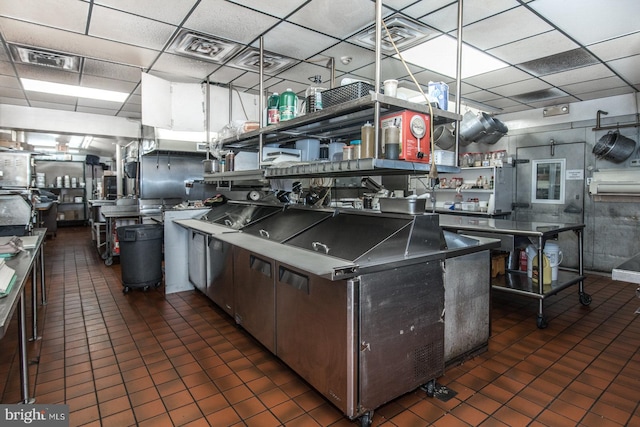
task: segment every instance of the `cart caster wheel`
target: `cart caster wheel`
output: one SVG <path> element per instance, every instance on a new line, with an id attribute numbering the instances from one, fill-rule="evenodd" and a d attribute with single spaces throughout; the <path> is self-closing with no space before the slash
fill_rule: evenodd
<path id="1" fill-rule="evenodd" d="M 159 282 L 155 284 L 154 287 L 154 288 L 158 289 L 161 285 L 161 282 Z"/>
<path id="2" fill-rule="evenodd" d="M 431 398 L 433 398 L 435 395 L 435 387 L 436 383 L 435 380 L 430 380 L 429 382 L 425 384 L 423 388 L 426 393 L 427 396 Z"/>
<path id="3" fill-rule="evenodd" d="M 106 260 L 108 258 L 108 254 L 105 252 L 101 254 L 101 258 L 104 260 Z"/>
<path id="4" fill-rule="evenodd" d="M 373 411 L 365 414 L 360 417 L 360 426 L 363 427 L 369 427 L 372 425 L 373 417 Z"/>
<path id="5" fill-rule="evenodd" d="M 545 317 L 541 315 L 539 315 L 536 322 L 539 329 L 543 329 L 547 327 L 548 325 L 548 323 Z"/>
<path id="6" fill-rule="evenodd" d="M 147 285 L 143 287 L 143 291 L 146 292 L 149 290 L 149 286 Z"/>
<path id="7" fill-rule="evenodd" d="M 127 286 L 126 285 L 123 289 L 123 293 L 126 294 L 130 291 L 130 288 Z"/>
<path id="8" fill-rule="evenodd" d="M 589 294 L 582 292 L 580 293 L 579 294 L 579 299 L 580 303 L 584 306 L 589 306 L 592 301 L 592 297 Z"/>
<path id="9" fill-rule="evenodd" d="M 113 258 L 112 258 L 108 257 L 110 258 L 105 259 L 105 265 L 107 266 L 111 266 L 113 263 Z"/>

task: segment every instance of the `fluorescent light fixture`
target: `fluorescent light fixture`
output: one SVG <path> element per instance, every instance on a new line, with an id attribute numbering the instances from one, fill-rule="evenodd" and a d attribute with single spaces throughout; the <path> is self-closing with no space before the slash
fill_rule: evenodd
<path id="1" fill-rule="evenodd" d="M 80 148 L 85 149 L 87 149 L 90 145 L 93 139 L 93 137 L 88 135 L 83 138 Z"/>
<path id="2" fill-rule="evenodd" d="M 455 38 L 447 35 L 443 35 L 411 48 L 402 53 L 403 58 L 408 62 L 435 72 L 444 75 L 454 78 L 456 77 L 457 48 L 457 42 Z M 475 48 L 463 43 L 462 48 L 462 70 L 461 77 L 466 78 L 507 67 L 507 64 L 494 58 Z"/>
<path id="3" fill-rule="evenodd" d="M 21 82 L 25 90 L 67 96 L 109 101 L 123 103 L 127 98 L 129 93 L 118 92 L 72 85 L 62 84 L 30 79 L 20 78 Z"/>
<path id="4" fill-rule="evenodd" d="M 81 145 L 83 141 L 83 138 L 80 136 L 74 135 L 69 138 L 68 145 L 71 148 L 80 148 Z"/>

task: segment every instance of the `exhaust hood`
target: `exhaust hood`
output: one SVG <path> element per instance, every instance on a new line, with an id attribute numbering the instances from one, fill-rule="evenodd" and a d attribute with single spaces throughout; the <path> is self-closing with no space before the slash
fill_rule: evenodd
<path id="1" fill-rule="evenodd" d="M 640 197 L 640 170 L 618 169 L 604 169 L 593 173 L 589 187 L 589 191 L 595 202 L 596 201 L 637 202 L 636 197 Z"/>

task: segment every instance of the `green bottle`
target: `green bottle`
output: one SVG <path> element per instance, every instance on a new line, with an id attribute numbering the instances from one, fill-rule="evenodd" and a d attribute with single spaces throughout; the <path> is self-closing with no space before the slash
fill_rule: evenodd
<path id="1" fill-rule="evenodd" d="M 280 103 L 280 97 L 278 93 L 274 92 L 268 99 L 267 121 L 267 125 L 275 124 L 279 123 L 280 119 L 279 105 Z"/>
<path id="2" fill-rule="evenodd" d="M 284 121 L 292 119 L 296 117 L 297 105 L 297 97 L 295 93 L 289 88 L 284 92 L 280 95 L 280 103 L 279 107 L 280 115 L 280 121 Z"/>

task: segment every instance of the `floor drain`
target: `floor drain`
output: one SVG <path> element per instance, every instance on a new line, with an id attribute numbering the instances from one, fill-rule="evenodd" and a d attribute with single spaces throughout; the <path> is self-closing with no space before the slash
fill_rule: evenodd
<path id="1" fill-rule="evenodd" d="M 446 402 L 457 395 L 457 392 L 454 391 L 440 384 L 436 383 L 435 385 L 434 392 L 434 397 L 444 402 Z"/>

